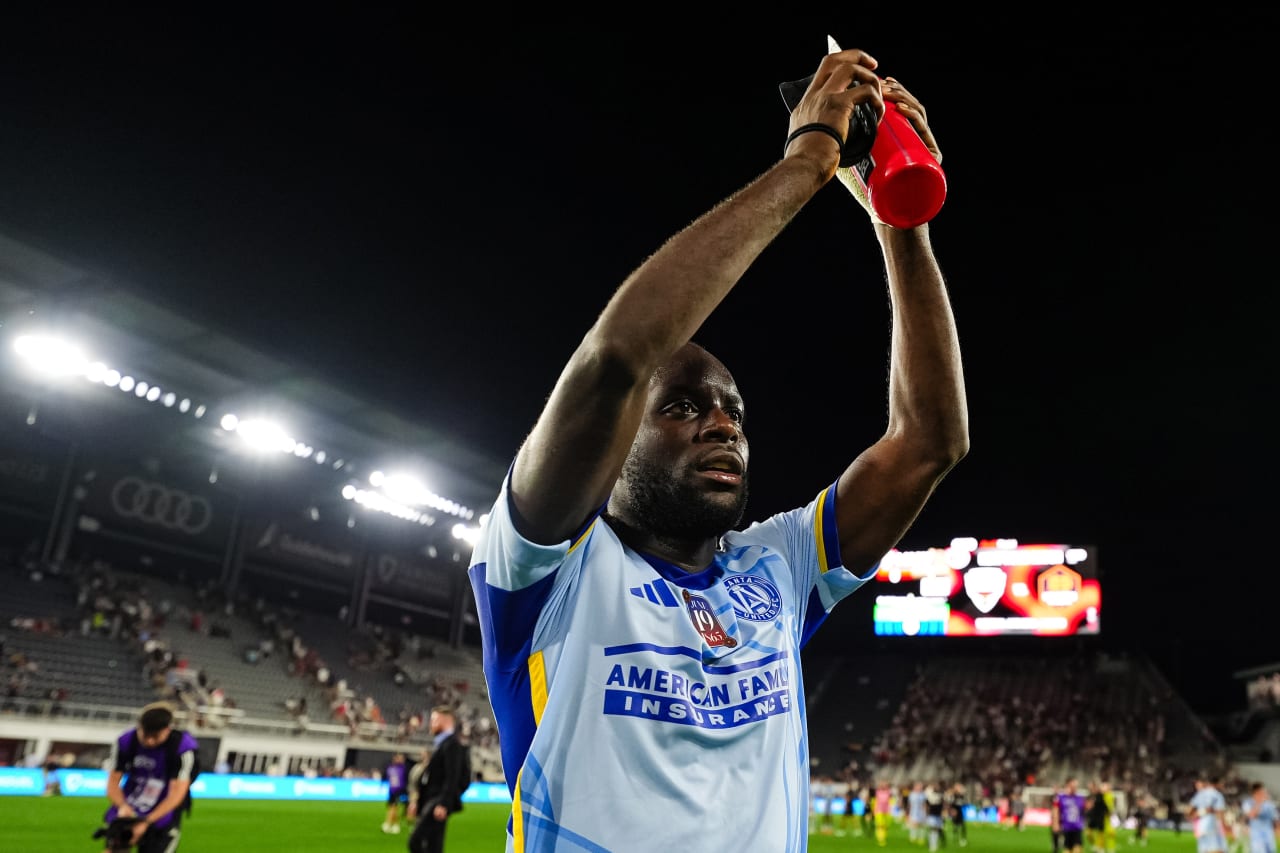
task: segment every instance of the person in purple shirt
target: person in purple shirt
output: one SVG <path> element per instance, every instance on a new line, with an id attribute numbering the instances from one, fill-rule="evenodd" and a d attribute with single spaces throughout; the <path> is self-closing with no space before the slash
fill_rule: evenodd
<path id="1" fill-rule="evenodd" d="M 111 804 L 103 816 L 108 825 L 118 818 L 138 818 L 132 829 L 131 843 L 139 853 L 172 853 L 177 850 L 180 834 L 181 813 L 187 798 L 196 762 L 198 743 L 190 733 L 173 728 L 174 710 L 168 703 L 160 702 L 145 706 L 140 713 L 137 726 L 121 734 L 113 744 L 108 762 L 107 796 Z"/>
<path id="2" fill-rule="evenodd" d="M 409 802 L 408 779 L 408 768 L 406 764 L 406 756 L 402 753 L 396 753 L 385 769 L 384 774 L 388 787 L 387 812 L 381 828 L 384 833 L 400 833 L 401 823 Z"/>
<path id="3" fill-rule="evenodd" d="M 1069 778 L 1062 791 L 1055 795 L 1052 804 L 1052 827 L 1054 832 L 1061 833 L 1064 853 L 1081 853 L 1083 841 L 1083 833 L 1085 826 L 1085 813 L 1086 797 L 1078 791 L 1078 779 Z"/>

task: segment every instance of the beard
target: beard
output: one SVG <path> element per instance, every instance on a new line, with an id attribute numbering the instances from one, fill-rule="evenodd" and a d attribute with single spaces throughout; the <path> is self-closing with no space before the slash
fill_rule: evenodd
<path id="1" fill-rule="evenodd" d="M 728 492 L 718 493 L 719 500 L 713 500 L 703 487 L 696 486 L 688 480 L 675 477 L 670 467 L 656 464 L 633 454 L 624 463 L 620 478 L 628 504 L 628 514 L 637 525 L 658 536 L 683 540 L 719 537 L 739 524 L 744 515 L 748 496 L 748 477 L 744 471 L 741 488 L 731 496 Z"/>

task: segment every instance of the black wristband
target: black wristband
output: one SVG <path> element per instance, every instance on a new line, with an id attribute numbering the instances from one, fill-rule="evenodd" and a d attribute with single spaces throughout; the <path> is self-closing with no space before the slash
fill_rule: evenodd
<path id="1" fill-rule="evenodd" d="M 801 135 L 810 132 L 822 132 L 827 134 L 837 141 L 841 154 L 841 160 L 843 159 L 844 141 L 837 130 L 830 126 L 823 123 L 811 123 L 799 127 L 788 136 L 784 145 L 784 155 L 791 142 Z"/>

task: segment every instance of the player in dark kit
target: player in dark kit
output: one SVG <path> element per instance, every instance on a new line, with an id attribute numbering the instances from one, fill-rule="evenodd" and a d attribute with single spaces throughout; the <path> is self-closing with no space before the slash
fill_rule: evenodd
<path id="1" fill-rule="evenodd" d="M 968 845 L 965 810 L 968 805 L 966 789 L 963 783 L 956 783 L 952 790 L 950 801 L 950 818 L 953 831 L 961 848 Z"/>
<path id="2" fill-rule="evenodd" d="M 1090 791 L 1086 803 L 1086 826 L 1087 836 L 1091 849 L 1100 851 L 1105 848 L 1104 834 L 1109 821 L 1110 811 L 1099 783 L 1095 782 L 1090 784 Z"/>
<path id="3" fill-rule="evenodd" d="M 135 845 L 139 853 L 174 853 L 179 845 L 181 816 L 196 766 L 197 740 L 189 733 L 173 728 L 174 709 L 166 703 L 155 703 L 142 708 L 137 727 L 124 732 L 113 744 L 109 762 L 110 770 L 107 783 L 107 796 L 112 804 L 104 815 L 105 828 L 96 837 L 107 837 L 108 850 L 126 850 Z"/>
<path id="4" fill-rule="evenodd" d="M 408 783 L 409 768 L 406 763 L 406 756 L 402 753 L 396 753 L 385 769 L 385 776 L 388 786 L 388 795 L 386 815 L 381 827 L 384 833 L 399 833 L 401 829 L 401 818 L 407 810 L 409 800 Z"/>
<path id="5" fill-rule="evenodd" d="M 1074 778 L 1068 778 L 1063 790 L 1055 795 L 1052 805 L 1052 828 L 1055 833 L 1061 833 L 1062 849 L 1067 853 L 1081 853 L 1085 826 L 1086 796 L 1078 792 L 1078 781 Z"/>
<path id="6" fill-rule="evenodd" d="M 925 807 L 928 847 L 931 852 L 946 847 L 945 817 L 946 801 L 942 783 L 929 784 L 925 789 Z"/>

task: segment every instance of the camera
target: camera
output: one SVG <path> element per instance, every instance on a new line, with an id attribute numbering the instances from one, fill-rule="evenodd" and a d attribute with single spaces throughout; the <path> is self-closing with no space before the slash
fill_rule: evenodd
<path id="1" fill-rule="evenodd" d="M 137 817 L 117 817 L 104 826 L 98 828 L 91 837 L 95 839 L 103 839 L 106 847 L 112 853 L 123 853 L 133 848 L 132 835 L 134 827 L 141 819 Z"/>

